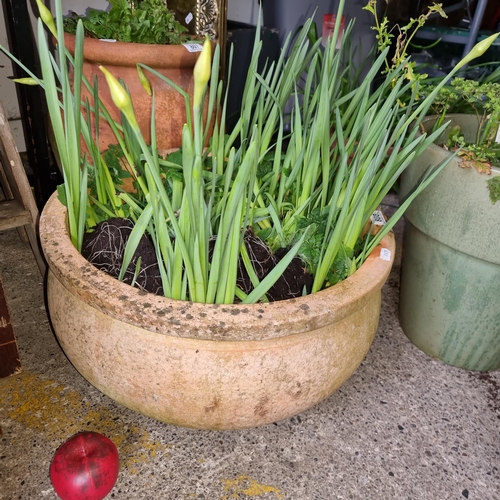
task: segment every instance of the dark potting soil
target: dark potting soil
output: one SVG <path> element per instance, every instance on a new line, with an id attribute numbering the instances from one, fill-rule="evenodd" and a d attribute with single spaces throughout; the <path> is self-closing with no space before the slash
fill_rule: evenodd
<path id="1" fill-rule="evenodd" d="M 288 266 L 285 271 L 266 294 L 269 301 L 275 301 L 284 300 L 301 296 L 305 287 L 307 293 L 311 292 L 313 281 L 313 276 L 307 272 L 301 258 L 295 257 Z M 244 241 L 250 260 L 258 278 L 261 282 L 287 253 L 287 249 L 280 249 L 277 253 L 273 254 L 269 247 L 249 228 L 245 231 Z M 247 295 L 254 288 L 243 263 L 240 258 L 238 265 L 237 284 Z"/>
<path id="2" fill-rule="evenodd" d="M 130 219 L 112 218 L 97 225 L 91 233 L 85 233 L 82 248 L 82 255 L 97 268 L 118 279 L 122 264 L 124 250 L 134 224 Z M 131 262 L 128 267 L 123 281 L 128 284 L 132 284 L 135 275 L 134 287 L 159 295 L 163 295 L 162 283 L 154 245 L 149 235 L 144 235 L 141 240 Z M 303 294 L 304 288 L 308 294 L 312 290 L 313 277 L 307 272 L 301 259 L 296 256 L 267 294 L 268 300 L 277 301 L 298 297 Z M 264 242 L 254 234 L 253 230 L 249 229 L 245 232 L 244 240 L 247 251 L 256 274 L 261 282 L 286 254 L 287 250 L 283 249 L 274 254 Z M 237 284 L 246 294 L 252 292 L 253 286 L 242 260 L 238 261 Z M 137 273 L 137 261 L 141 259 L 139 268 Z"/>
<path id="3" fill-rule="evenodd" d="M 95 227 L 93 232 L 84 234 L 81 254 L 97 268 L 116 278 L 119 276 L 122 264 L 125 247 L 134 224 L 131 220 L 120 218 L 111 218 L 100 223 Z M 131 285 L 136 275 L 134 286 L 142 290 L 163 296 L 162 283 L 154 245 L 149 235 L 144 234 L 141 239 L 134 255 L 128 267 L 123 281 Z M 139 258 L 141 259 L 140 266 L 137 273 L 137 263 Z"/>

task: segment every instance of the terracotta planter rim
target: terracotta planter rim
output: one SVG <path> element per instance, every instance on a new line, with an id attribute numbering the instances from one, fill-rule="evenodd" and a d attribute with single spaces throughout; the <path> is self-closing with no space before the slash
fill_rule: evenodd
<path id="1" fill-rule="evenodd" d="M 302 333 L 313 328 L 320 328 L 332 321 L 332 316 L 341 319 L 353 313 L 381 289 L 389 274 L 395 257 L 395 240 L 392 232 L 385 236 L 380 244 L 370 255 L 362 266 L 351 276 L 337 285 L 308 296 L 272 303 L 219 305 L 194 303 L 174 300 L 141 291 L 115 279 L 94 267 L 72 245 L 66 227 L 66 208 L 59 202 L 56 191 L 45 206 L 40 219 L 40 238 L 42 247 L 50 269 L 61 283 L 72 293 L 104 313 L 127 323 L 136 324 L 152 332 L 186 338 L 213 340 L 259 340 L 276 338 Z M 390 251 L 388 261 L 381 257 L 382 248 Z M 246 318 L 241 332 L 241 319 L 243 314 Z M 263 322 L 269 324 L 269 329 L 262 328 Z"/>
<path id="2" fill-rule="evenodd" d="M 85 60 L 93 62 L 97 64 L 134 67 L 139 62 L 157 69 L 176 68 L 188 68 L 193 67 L 200 53 L 201 52 L 190 52 L 184 45 L 158 44 L 146 44 L 116 41 L 112 42 L 88 37 L 85 37 L 83 54 Z M 75 42 L 75 35 L 71 34 L 65 33 L 65 44 L 67 49 L 74 54 Z"/>

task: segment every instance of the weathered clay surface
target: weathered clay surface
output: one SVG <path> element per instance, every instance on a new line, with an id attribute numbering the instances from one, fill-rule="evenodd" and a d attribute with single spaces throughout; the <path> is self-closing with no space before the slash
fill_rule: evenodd
<path id="1" fill-rule="evenodd" d="M 149 144 L 150 138 L 150 126 L 152 99 L 141 85 L 135 65 L 139 62 L 151 67 L 179 86 L 192 97 L 194 87 L 192 73 L 199 52 L 190 52 L 182 45 L 157 45 L 104 41 L 85 37 L 84 46 L 84 60 L 83 73 L 92 85 L 96 75 L 100 98 L 116 121 L 120 121 L 120 113 L 113 103 L 103 74 L 99 69 L 100 64 L 105 66 L 118 80 L 122 79 L 130 91 L 137 120 L 143 135 Z M 155 95 L 155 108 L 157 143 L 160 149 L 178 148 L 181 144 L 181 135 L 182 127 L 186 121 L 186 109 L 184 98 L 172 87 L 158 77 L 145 70 L 145 74 L 148 78 Z M 117 144 L 109 125 L 101 118 L 99 122 L 99 143 L 102 149 L 106 149 L 110 144 Z M 65 44 L 69 51 L 74 52 L 75 40 L 74 35 L 65 34 Z M 83 100 L 87 97 L 92 102 L 89 92 L 83 91 Z"/>
<path id="2" fill-rule="evenodd" d="M 391 260 L 381 259 L 379 246 L 355 274 L 340 284 L 313 295 L 276 303 L 247 305 L 208 305 L 176 301 L 143 293 L 96 270 L 72 246 L 65 228 L 65 209 L 54 195 L 45 207 L 40 224 L 41 242 L 49 265 L 48 296 L 49 311 L 55 332 L 67 356 L 84 377 L 109 397 L 132 409 L 159 420 L 188 427 L 222 429 L 250 427 L 279 420 L 300 412 L 329 396 L 354 372 L 366 355 L 376 331 L 379 317 L 381 289 L 390 271 L 395 253 L 394 237 L 390 234 L 381 244 L 391 251 Z"/>

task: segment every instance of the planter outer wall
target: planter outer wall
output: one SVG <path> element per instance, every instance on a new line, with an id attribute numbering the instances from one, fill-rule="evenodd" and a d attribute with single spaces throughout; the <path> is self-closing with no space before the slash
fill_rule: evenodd
<path id="1" fill-rule="evenodd" d="M 172 300 L 139 291 L 97 270 L 78 253 L 69 240 L 65 224 L 66 210 L 54 194 L 45 207 L 40 222 L 41 243 L 49 265 L 47 299 L 53 328 L 63 350 L 79 372 L 94 386 L 114 400 L 140 413 L 168 423 L 189 427 L 211 429 L 230 429 L 252 427 L 280 420 L 301 412 L 332 394 L 359 366 L 370 347 L 378 326 L 382 288 L 391 269 L 395 251 L 393 234 L 384 237 L 382 245 L 390 250 L 391 258 L 387 261 L 380 257 L 381 246 L 377 247 L 360 269 L 342 283 L 313 295 L 275 303 L 248 305 L 209 305 Z"/>
<path id="2" fill-rule="evenodd" d="M 136 65 L 139 62 L 151 67 L 174 82 L 189 94 L 192 102 L 194 86 L 193 71 L 199 52 L 190 52 L 182 45 L 159 45 L 119 42 L 109 42 L 91 38 L 85 38 L 83 72 L 91 84 L 97 75 L 99 94 L 101 99 L 115 121 L 120 121 L 120 114 L 113 102 L 104 75 L 99 69 L 100 64 L 106 67 L 118 80 L 122 79 L 126 83 L 131 95 L 137 120 L 146 142 L 150 144 L 152 97 L 148 95 L 139 80 Z M 157 142 L 159 150 L 170 150 L 181 146 L 182 127 L 186 121 L 186 108 L 184 98 L 170 85 L 148 71 L 143 70 L 155 92 L 155 110 Z M 109 145 L 117 142 L 111 129 L 101 116 L 99 123 L 99 144 L 102 150 L 107 149 Z M 65 45 L 74 54 L 75 35 L 65 34 Z M 82 88 L 82 98 L 88 97 L 92 106 L 93 100 L 87 91 Z"/>
<path id="3" fill-rule="evenodd" d="M 416 198 L 407 211 L 403 250 L 400 295 L 400 322 L 405 333 L 414 344 L 429 355 L 451 365 L 471 370 L 488 371 L 500 369 L 500 310 L 496 305 L 500 296 L 500 254 L 499 250 L 500 204 L 492 205 L 485 181 L 500 174 L 498 167 L 493 169 L 491 176 L 479 174 L 474 168 L 459 168 L 460 159 L 455 158 L 423 192 Z M 436 165 L 451 154 L 439 146 L 432 145 L 403 173 L 401 185 L 402 198 L 415 185 L 430 165 Z M 459 124 L 469 141 L 474 139 L 477 128 L 477 117 L 470 115 L 451 115 L 452 125 Z"/>

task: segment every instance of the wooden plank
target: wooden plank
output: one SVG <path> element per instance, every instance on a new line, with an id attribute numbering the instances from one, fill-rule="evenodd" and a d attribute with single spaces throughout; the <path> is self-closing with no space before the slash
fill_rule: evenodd
<path id="1" fill-rule="evenodd" d="M 0 279 L 0 378 L 2 378 L 13 374 L 18 371 L 21 367 L 17 345 L 7 304 L 1 278 Z"/>
<path id="2" fill-rule="evenodd" d="M 1 151 L 0 154 L 0 184 L 4 194 L 4 198 L 8 200 L 14 198 L 14 196 L 10 188 L 10 185 L 8 181 L 6 172 L 3 166 L 3 159 L 2 161 L 3 149 L 1 145 L 0 146 Z"/>
<path id="3" fill-rule="evenodd" d="M 16 144 L 11 132 L 5 111 L 0 102 L 0 160 L 3 165 L 5 175 L 15 198 L 20 199 L 16 195 L 17 190 L 24 206 L 32 215 L 32 221 L 36 225 L 38 214 L 38 208 L 35 201 L 32 190 L 27 177 L 25 169 L 18 152 Z"/>
<path id="4" fill-rule="evenodd" d="M 25 209 L 17 200 L 5 200 L 0 202 L 0 230 L 4 230 L 26 225 L 32 223 L 31 215 L 29 211 Z"/>
<path id="5" fill-rule="evenodd" d="M 38 244 L 37 233 L 37 228 L 39 213 L 24 167 L 11 132 L 4 108 L 0 101 L 0 178 L 5 196 L 7 200 L 0 203 L 0 230 L 17 228 L 22 240 L 29 243 L 42 276 L 45 276 L 46 266 Z"/>

